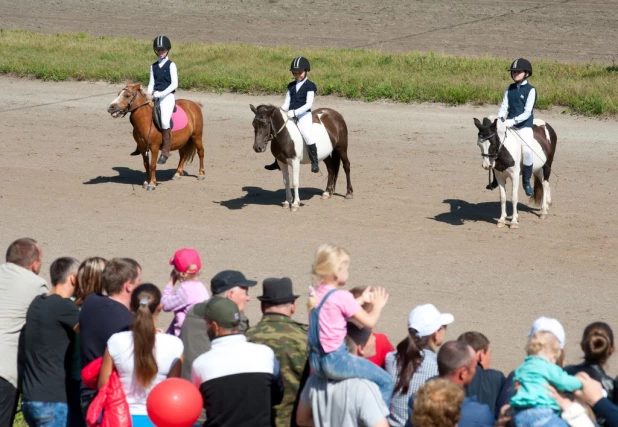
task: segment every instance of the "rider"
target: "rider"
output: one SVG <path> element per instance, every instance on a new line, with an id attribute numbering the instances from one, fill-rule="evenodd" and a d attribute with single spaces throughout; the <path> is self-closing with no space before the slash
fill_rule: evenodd
<path id="1" fill-rule="evenodd" d="M 165 164 L 170 155 L 171 137 L 170 121 L 175 105 L 175 97 L 174 93 L 178 86 L 178 77 L 176 64 L 168 59 L 168 54 L 171 49 L 171 43 L 168 37 L 164 36 L 157 36 L 153 42 L 153 49 L 159 59 L 150 66 L 150 78 L 147 93 L 155 98 L 159 103 L 161 114 L 161 126 L 162 140 L 161 154 L 157 164 Z"/>
<path id="2" fill-rule="evenodd" d="M 519 58 L 512 63 L 509 69 L 511 77 L 514 82 L 506 89 L 503 100 L 497 116 L 505 123 L 506 127 L 512 129 L 517 135 L 521 143 L 523 154 L 522 186 L 527 196 L 532 196 L 535 192 L 530 184 L 533 168 L 533 156 L 532 145 L 534 141 L 533 128 L 533 111 L 537 97 L 536 90 L 527 80 L 532 74 L 532 66 L 530 62 L 523 58 Z M 488 185 L 488 189 L 493 189 L 497 187 L 497 182 L 494 175 L 494 182 Z"/>
<path id="3" fill-rule="evenodd" d="M 312 117 L 311 110 L 315 94 L 318 91 L 316 85 L 311 81 L 307 77 L 310 70 L 310 62 L 304 57 L 301 56 L 294 58 L 289 68 L 294 77 L 295 81 L 289 83 L 287 87 L 286 97 L 282 109 L 287 112 L 288 117 L 296 121 L 300 132 L 306 144 L 311 162 L 311 171 L 315 173 L 319 172 L 319 164 L 317 150 L 312 132 Z M 266 169 L 271 170 L 280 169 L 276 160 L 273 164 L 265 166 Z"/>

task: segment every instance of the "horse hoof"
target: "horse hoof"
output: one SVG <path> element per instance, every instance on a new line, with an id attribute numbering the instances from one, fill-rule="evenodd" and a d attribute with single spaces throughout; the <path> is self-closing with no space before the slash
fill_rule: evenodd
<path id="1" fill-rule="evenodd" d="M 331 198 L 331 194 L 328 192 L 324 192 L 321 197 L 323 199 L 329 199 Z"/>
<path id="2" fill-rule="evenodd" d="M 299 206 L 292 205 L 291 210 L 291 212 L 297 212 L 299 210 Z"/>
<path id="3" fill-rule="evenodd" d="M 171 179 L 175 180 L 179 180 L 181 177 L 181 175 L 177 173 L 173 176 L 173 178 Z"/>
<path id="4" fill-rule="evenodd" d="M 146 189 L 148 185 L 148 182 L 146 181 L 144 181 L 143 185 L 142 185 L 144 189 Z"/>
<path id="5" fill-rule="evenodd" d="M 547 219 L 547 214 L 541 214 L 540 217 L 541 220 L 543 220 Z"/>
<path id="6" fill-rule="evenodd" d="M 156 186 L 154 185 L 148 185 L 146 188 L 147 191 L 154 191 L 156 188 Z"/>
<path id="7" fill-rule="evenodd" d="M 349 200 L 353 199 L 353 193 L 348 193 L 347 195 L 346 193 L 345 199 Z"/>
<path id="8" fill-rule="evenodd" d="M 505 226 L 505 222 L 498 221 L 500 222 L 497 223 L 497 227 L 500 228 L 506 227 Z"/>
<path id="9" fill-rule="evenodd" d="M 201 180 L 205 180 L 205 175 L 201 174 L 203 175 L 198 175 L 198 178 L 196 179 Z"/>
<path id="10" fill-rule="evenodd" d="M 285 201 L 287 202 L 283 202 L 282 204 L 282 208 L 285 209 L 289 209 L 290 205 L 289 206 L 289 202 Z"/>
<path id="11" fill-rule="evenodd" d="M 509 226 L 510 229 L 518 229 L 519 227 L 520 226 L 516 223 L 511 223 Z"/>

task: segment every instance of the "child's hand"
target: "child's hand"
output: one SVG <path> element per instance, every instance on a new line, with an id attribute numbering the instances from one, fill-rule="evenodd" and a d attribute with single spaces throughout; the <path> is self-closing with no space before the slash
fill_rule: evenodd
<path id="1" fill-rule="evenodd" d="M 371 287 L 367 287 L 362 293 L 360 297 L 360 305 L 362 305 L 368 303 L 372 303 L 374 298 L 373 295 L 373 288 Z"/>
<path id="2" fill-rule="evenodd" d="M 170 275 L 170 283 L 173 285 L 175 285 L 178 279 L 178 277 L 176 273 L 176 270 L 172 270 L 171 274 Z"/>
<path id="3" fill-rule="evenodd" d="M 385 288 L 381 287 L 374 287 L 373 290 L 372 294 L 373 298 L 371 302 L 373 303 L 374 307 L 381 309 L 385 306 L 388 300 L 389 296 L 389 294 L 387 293 Z"/>
<path id="4" fill-rule="evenodd" d="M 498 418 L 495 427 L 506 427 L 511 422 L 513 417 L 512 414 L 511 406 L 507 404 L 504 404 L 500 409 Z"/>

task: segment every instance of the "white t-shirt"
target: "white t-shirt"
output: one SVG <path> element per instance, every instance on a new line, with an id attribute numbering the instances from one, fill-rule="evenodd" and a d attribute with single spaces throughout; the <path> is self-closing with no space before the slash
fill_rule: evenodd
<path id="1" fill-rule="evenodd" d="M 170 370 L 183 353 L 183 345 L 181 339 L 170 334 L 159 333 L 156 335 L 156 339 L 154 353 L 158 368 L 158 372 L 152 384 L 146 389 L 139 384 L 135 378 L 134 371 L 133 336 L 131 331 L 115 333 L 108 341 L 107 347 L 119 376 L 132 415 L 147 415 L 146 404 L 147 397 L 152 388 L 167 378 Z"/>

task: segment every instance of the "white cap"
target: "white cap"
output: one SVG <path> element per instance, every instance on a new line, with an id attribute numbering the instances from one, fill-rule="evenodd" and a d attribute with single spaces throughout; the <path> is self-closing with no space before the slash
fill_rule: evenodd
<path id="1" fill-rule="evenodd" d="M 417 331 L 419 337 L 423 337 L 428 336 L 439 330 L 441 326 L 451 324 L 454 320 L 454 315 L 447 313 L 440 313 L 433 304 L 425 304 L 416 307 L 409 313 L 408 320 L 408 328 L 412 328 Z"/>
<path id="2" fill-rule="evenodd" d="M 545 317 L 541 317 L 535 320 L 529 333 L 528 338 L 532 336 L 535 333 L 541 331 L 550 332 L 558 339 L 561 349 L 564 349 L 566 338 L 565 332 L 563 327 L 557 319 Z"/>

